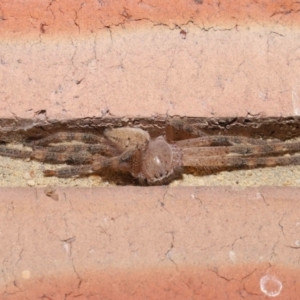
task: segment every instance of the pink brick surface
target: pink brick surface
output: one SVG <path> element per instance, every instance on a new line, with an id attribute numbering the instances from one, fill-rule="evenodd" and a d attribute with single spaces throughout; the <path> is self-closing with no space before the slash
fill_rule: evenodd
<path id="1" fill-rule="evenodd" d="M 64 295 L 76 299 L 224 299 L 225 295 L 230 299 L 265 299 L 273 293 L 278 293 L 278 299 L 296 299 L 300 292 L 299 279 L 299 215 L 300 203 L 297 189 L 283 188 L 253 188 L 236 190 L 231 188 L 210 188 L 122 187 L 124 188 L 57 189 L 58 201 L 46 196 L 43 189 L 2 189 L 0 197 L 0 212 L 2 275 L 0 279 L 1 299 L 62 299 Z"/>
<path id="2" fill-rule="evenodd" d="M 46 110 L 47 119 L 60 119 L 84 117 L 115 117 L 169 115 L 212 117 L 229 116 L 281 116 L 300 115 L 299 60 L 299 19 L 296 12 L 300 4 L 286 1 L 265 1 L 251 2 L 229 1 L 223 2 L 190 0 L 172 1 L 125 1 L 33 1 L 1 3 L 0 33 L 1 83 L 0 117 L 36 118 L 39 111 Z"/>

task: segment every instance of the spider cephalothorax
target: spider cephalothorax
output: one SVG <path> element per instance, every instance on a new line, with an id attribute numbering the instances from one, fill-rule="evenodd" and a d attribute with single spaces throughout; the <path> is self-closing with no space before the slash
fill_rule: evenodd
<path id="1" fill-rule="evenodd" d="M 140 181 L 146 180 L 150 184 L 154 184 L 166 181 L 167 180 L 174 175 L 175 170 L 181 166 L 181 154 L 179 150 L 176 145 L 172 145 L 166 142 L 166 141 L 163 137 L 159 137 L 154 140 L 150 140 L 143 151 L 140 150 L 139 158 L 140 166 L 140 171 L 137 175 L 132 173 L 132 175 L 140 179 Z"/>
<path id="2" fill-rule="evenodd" d="M 171 180 L 176 174 L 192 167 L 203 171 L 224 169 L 266 167 L 281 165 L 300 165 L 300 141 L 288 141 L 256 139 L 238 136 L 210 136 L 178 119 L 169 122 L 166 131 L 166 136 L 151 138 L 148 132 L 139 128 L 114 128 L 105 130 L 103 135 L 75 132 L 59 132 L 26 144 L 33 150 L 19 150 L 5 146 L 0 146 L 0 155 L 15 158 L 33 159 L 54 164 L 65 163 L 72 165 L 54 170 L 44 170 L 44 176 L 71 177 L 86 176 L 92 174 L 99 174 L 108 171 L 129 173 L 141 183 L 156 184 L 164 184 Z M 172 128 L 187 132 L 192 138 L 174 141 Z M 69 144 L 74 140 L 78 144 Z"/>
<path id="3" fill-rule="evenodd" d="M 138 179 L 142 183 L 146 181 L 149 184 L 156 184 L 165 181 L 173 175 L 176 168 L 181 165 L 180 153 L 176 145 L 172 145 L 166 142 L 165 138 L 161 136 L 152 140 L 147 132 L 138 128 L 121 128 L 106 130 L 104 134 L 108 140 L 123 153 L 116 164 L 116 169 L 119 169 L 122 164 L 124 171 L 129 171 L 133 177 Z"/>

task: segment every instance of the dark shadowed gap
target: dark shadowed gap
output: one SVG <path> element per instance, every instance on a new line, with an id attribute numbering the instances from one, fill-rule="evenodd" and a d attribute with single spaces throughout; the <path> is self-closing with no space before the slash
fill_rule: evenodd
<path id="1" fill-rule="evenodd" d="M 138 127 L 148 131 L 152 138 L 165 134 L 166 123 L 168 119 L 172 119 L 172 117 L 160 116 L 149 118 L 128 117 L 128 118 L 87 118 L 66 120 L 14 119 L 0 119 L 0 142 L 9 142 L 24 141 L 30 139 L 38 139 L 60 131 L 76 131 L 102 134 L 105 129 L 111 127 Z M 257 138 L 276 138 L 282 140 L 286 140 L 300 136 L 300 118 L 295 116 L 283 118 L 279 117 L 260 118 L 252 117 L 213 118 L 195 118 L 179 117 L 177 116 L 173 118 L 179 118 L 198 129 L 199 129 L 210 135 L 238 135 Z M 179 132 L 174 135 L 174 140 L 189 137 L 186 133 Z"/>

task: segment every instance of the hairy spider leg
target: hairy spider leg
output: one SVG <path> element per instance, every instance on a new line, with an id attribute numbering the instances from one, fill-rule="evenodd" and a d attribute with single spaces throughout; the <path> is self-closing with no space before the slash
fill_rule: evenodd
<path id="1" fill-rule="evenodd" d="M 39 145 L 43 146 L 52 143 L 64 142 L 77 141 L 89 144 L 102 143 L 107 143 L 107 140 L 103 137 L 99 136 L 95 134 L 86 133 L 74 132 L 60 132 L 56 133 L 32 142 L 31 145 Z"/>
<path id="2" fill-rule="evenodd" d="M 32 151 L 22 150 L 11 148 L 4 146 L 0 146 L 0 155 L 2 156 L 14 158 L 18 158 L 23 159 L 30 158 L 31 156 Z"/>
<path id="3" fill-rule="evenodd" d="M 276 143 L 280 143 L 280 140 L 275 139 L 270 141 L 259 139 L 245 137 L 231 136 L 203 136 L 205 137 L 194 138 L 183 140 L 177 141 L 175 142 L 177 146 L 184 147 L 197 147 L 218 146 L 232 146 L 241 144 L 245 145 L 263 145 Z"/>
<path id="4" fill-rule="evenodd" d="M 93 170 L 92 165 L 84 165 L 82 166 L 66 167 L 55 170 L 43 170 L 44 176 L 48 177 L 53 176 L 61 178 L 67 178 L 74 177 L 85 176 L 89 175 L 94 174 Z"/>
<path id="5" fill-rule="evenodd" d="M 168 121 L 167 119 L 166 130 L 166 140 L 170 143 L 173 141 L 178 139 L 177 135 L 179 135 L 180 131 L 188 134 L 189 135 L 196 136 L 200 137 L 207 136 L 207 134 L 201 130 L 198 129 L 194 126 L 190 125 L 184 121 L 180 119 L 169 119 Z"/>
<path id="6" fill-rule="evenodd" d="M 75 165 L 84 164 L 88 164 L 92 163 L 93 159 L 93 155 L 90 153 L 86 151 L 76 152 L 63 152 L 61 153 L 57 152 L 53 152 L 46 150 L 40 150 L 36 149 L 31 152 L 31 154 L 30 158 L 38 161 L 55 164 L 58 163 L 77 164 Z"/>
<path id="7" fill-rule="evenodd" d="M 131 172 L 132 168 L 132 161 L 134 154 L 137 151 L 134 149 L 129 149 L 120 155 L 115 157 L 109 158 L 104 157 L 99 155 L 95 155 L 93 163 L 89 165 L 82 166 L 66 167 L 55 170 L 44 170 L 44 176 L 54 176 L 62 178 L 74 177 L 85 176 L 101 172 L 103 170 L 110 170 L 124 172 Z"/>
<path id="8" fill-rule="evenodd" d="M 61 149 L 52 149 L 57 147 L 46 148 L 42 147 L 38 147 L 32 151 L 15 149 L 13 148 L 0 146 L 0 155 L 2 156 L 19 159 L 27 159 L 27 158 L 43 162 L 55 164 L 56 163 L 60 163 L 77 164 L 75 165 L 84 164 L 90 164 L 93 160 L 93 152 L 101 155 L 101 151 L 97 152 L 97 147 L 90 152 L 82 150 L 66 152 L 61 152 L 56 150 L 63 150 Z M 78 147 L 81 149 L 85 149 L 85 147 Z"/>
<path id="9" fill-rule="evenodd" d="M 247 156 L 254 156 L 256 155 L 265 156 L 289 153 L 298 152 L 300 151 L 300 141 L 294 142 L 288 142 L 272 143 L 261 145 L 254 145 L 228 146 L 206 147 L 196 147 L 182 148 L 182 152 L 183 152 L 185 156 L 199 157 L 200 156 L 224 156 L 229 154 Z"/>
<path id="10" fill-rule="evenodd" d="M 83 151 L 88 152 L 92 154 L 100 154 L 106 156 L 114 156 L 120 154 L 120 152 L 114 147 L 110 145 L 106 144 L 75 144 L 73 145 L 61 145 L 45 147 L 41 146 L 32 146 L 33 150 L 53 152 L 58 153 L 67 152 L 71 153 L 72 152 L 79 152 Z"/>
<path id="11" fill-rule="evenodd" d="M 194 167 L 206 170 L 212 168 L 222 168 L 226 167 L 237 168 L 249 168 L 266 167 L 270 167 L 288 165 L 300 165 L 300 155 L 287 156 L 275 157 L 253 157 L 249 158 L 237 157 L 221 157 L 217 156 L 203 157 L 196 157 L 183 154 L 182 161 L 182 166 L 187 167 Z"/>

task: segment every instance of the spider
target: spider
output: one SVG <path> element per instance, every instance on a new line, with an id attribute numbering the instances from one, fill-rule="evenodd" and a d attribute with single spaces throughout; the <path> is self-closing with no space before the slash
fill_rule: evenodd
<path id="1" fill-rule="evenodd" d="M 128 173 L 142 184 L 165 184 L 189 168 L 192 168 L 206 172 L 211 170 L 265 167 L 270 167 L 280 165 L 300 165 L 300 150 L 300 142 L 296 141 L 265 140 L 238 136 L 208 135 L 178 119 L 173 119 L 167 123 L 165 136 L 160 136 L 154 139 L 150 137 L 148 132 L 139 128 L 133 128 L 129 127 L 106 129 L 103 136 L 88 133 L 72 132 L 59 132 L 29 143 L 27 146 L 31 147 L 32 151 L 14 149 L 7 146 L 0 146 L 0 155 L 16 158 L 31 159 L 55 164 L 64 163 L 75 165 L 64 167 L 54 170 L 44 170 L 44 176 L 56 176 L 61 178 L 85 176 L 108 171 Z M 187 132 L 194 137 L 175 141 L 174 134 L 175 130 Z M 60 144 L 64 142 L 72 141 L 82 142 L 78 144 Z"/>

